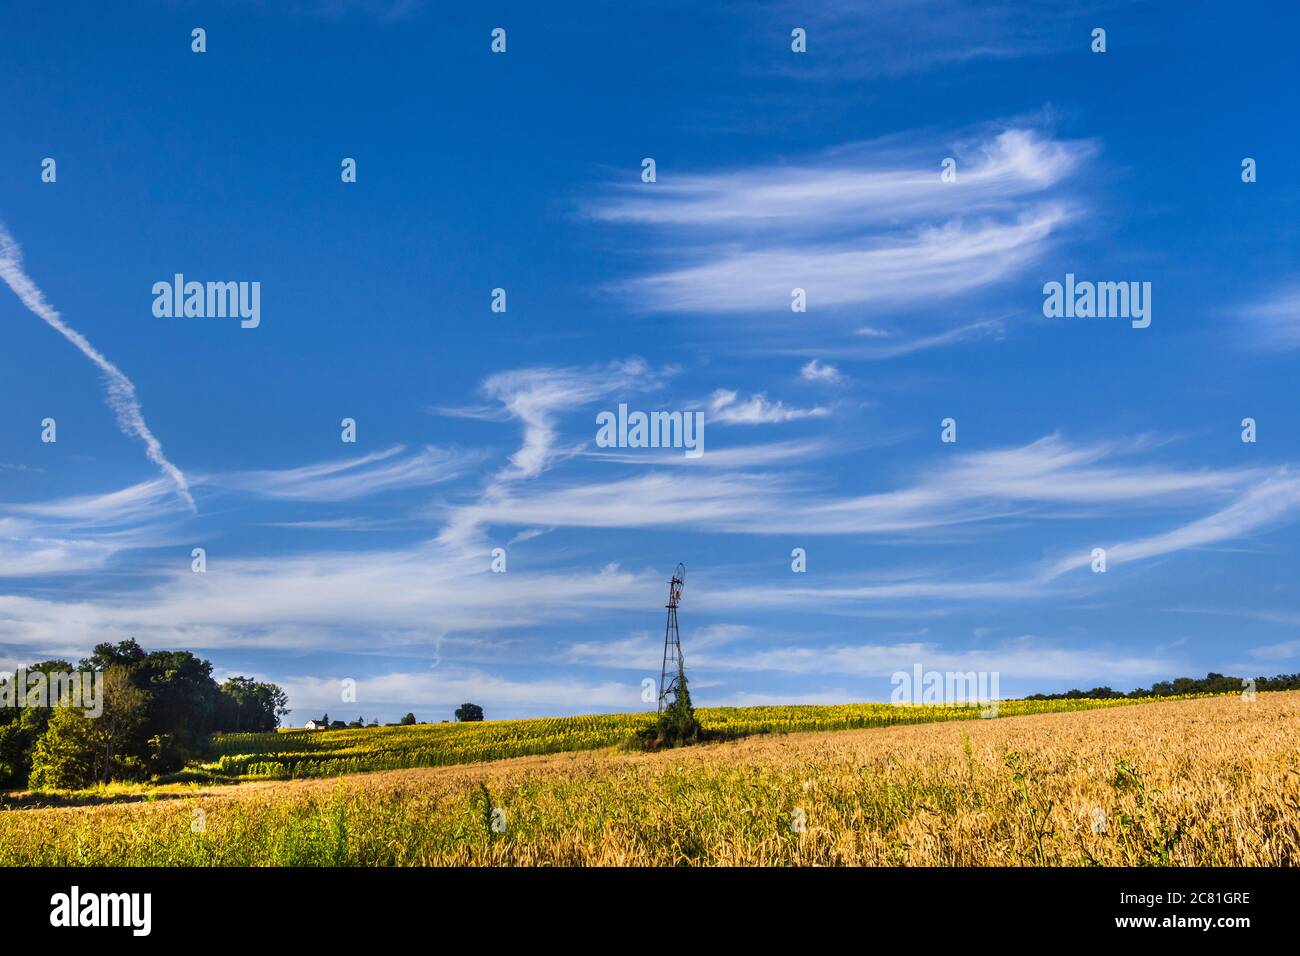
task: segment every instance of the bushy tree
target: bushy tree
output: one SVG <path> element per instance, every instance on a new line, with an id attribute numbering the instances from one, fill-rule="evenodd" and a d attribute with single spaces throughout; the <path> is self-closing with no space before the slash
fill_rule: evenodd
<path id="1" fill-rule="evenodd" d="M 115 758 L 134 757 L 137 763 L 143 763 L 138 753 L 144 741 L 139 739 L 140 731 L 147 721 L 150 697 L 133 684 L 125 668 L 114 666 L 104 673 L 103 712 L 97 720 L 96 733 L 103 739 L 104 751 L 100 782 L 108 783 Z"/>
<path id="2" fill-rule="evenodd" d="M 213 731 L 273 731 L 287 712 L 287 695 L 276 685 L 241 676 L 233 677 L 219 686 L 212 676 L 212 664 L 187 651 L 144 651 L 133 638 L 115 643 L 100 643 L 81 664 L 81 669 L 106 671 L 115 666 L 124 668 L 135 686 L 150 696 L 145 737 L 172 734 L 177 747 L 190 751 L 200 750 Z"/>
<path id="3" fill-rule="evenodd" d="M 17 719 L 12 719 L 0 724 L 0 787 L 12 787 L 21 786 L 30 772 L 30 753 L 33 742 L 22 731 L 21 725 Z"/>
<path id="4" fill-rule="evenodd" d="M 221 693 L 211 675 L 212 664 L 186 651 L 157 651 L 147 654 L 144 660 L 131 668 L 133 682 L 150 696 L 147 735 L 171 732 L 186 749 L 199 750 L 214 730 L 218 729 L 217 719 L 221 708 Z"/>
<path id="5" fill-rule="evenodd" d="M 51 713 L 47 727 L 33 747 L 29 785 L 39 789 L 58 788 L 82 788 L 117 777 L 138 775 L 144 771 L 145 763 L 138 752 L 144 744 L 137 738 L 147 716 L 148 696 L 133 684 L 125 668 L 114 664 L 103 675 L 103 712 L 97 717 L 89 717 L 69 700 L 60 701 Z"/>
<path id="6" fill-rule="evenodd" d="M 689 692 L 687 679 L 683 673 L 679 675 L 674 699 L 660 714 L 658 724 L 658 735 L 660 743 L 674 746 L 698 741 L 701 728 L 695 716 Z"/>
<path id="7" fill-rule="evenodd" d="M 244 676 L 235 676 L 223 682 L 219 689 L 223 699 L 218 721 L 226 730 L 263 732 L 275 730 L 279 726 L 281 718 L 288 714 L 287 696 L 283 690 L 274 684 L 258 682 Z"/>
<path id="8" fill-rule="evenodd" d="M 402 725 L 415 725 L 417 721 L 413 713 L 408 712 L 401 719 L 399 723 Z"/>
<path id="9" fill-rule="evenodd" d="M 467 722 L 484 720 L 484 714 L 483 710 L 479 705 L 467 702 L 457 708 L 454 715 L 457 721 Z"/>
<path id="10" fill-rule="evenodd" d="M 48 727 L 53 709 L 49 706 L 35 706 L 33 702 L 27 702 L 27 706 L 0 709 L 0 787 L 18 788 L 27 786 L 32 766 L 32 755 L 36 742 Z M 41 672 L 47 675 L 62 674 L 72 671 L 72 664 L 63 660 L 48 660 L 27 666 L 28 673 Z M 0 682 L 6 684 L 16 679 L 16 675 L 3 675 Z M 25 689 L 15 688 L 13 697 L 16 701 Z"/>
<path id="11" fill-rule="evenodd" d="M 1026 700 L 1042 700 L 1088 698 L 1100 699 L 1119 698 L 1144 698 L 1201 693 L 1222 694 L 1238 693 L 1244 689 L 1242 678 L 1209 672 L 1204 679 L 1182 677 L 1169 681 L 1156 682 L 1148 689 L 1139 687 L 1127 693 L 1113 690 L 1109 687 L 1097 687 L 1087 691 L 1072 689 L 1064 693 L 1028 695 Z M 1271 677 L 1260 676 L 1254 679 L 1255 690 L 1262 691 L 1300 689 L 1300 674 L 1282 674 Z"/>
<path id="12" fill-rule="evenodd" d="M 90 656 L 81 660 L 79 666 L 81 670 L 105 671 L 114 665 L 126 667 L 128 671 L 147 657 L 146 653 L 132 637 L 115 644 L 111 642 L 104 642 L 95 646 Z"/>
<path id="13" fill-rule="evenodd" d="M 190 753 L 176 743 L 175 735 L 161 734 L 150 737 L 146 742 L 148 752 L 147 769 L 150 774 L 158 775 L 173 772 L 182 769 L 190 757 Z"/>
<path id="14" fill-rule="evenodd" d="M 0 725 L 0 787 L 15 788 L 26 786 L 32 766 L 32 752 L 37 741 L 48 727 L 51 710 L 44 708 L 23 708 L 11 719 Z"/>
<path id="15" fill-rule="evenodd" d="M 114 643 L 106 642 L 96 645 L 90 656 L 81 661 L 80 669 L 107 672 L 114 668 L 121 668 L 135 687 L 147 695 L 148 699 L 137 756 L 145 758 L 144 740 L 153 735 L 173 734 L 177 744 L 188 750 L 199 750 L 214 730 L 227 728 L 218 726 L 217 718 L 221 709 L 221 693 L 211 676 L 212 664 L 186 651 L 158 651 L 146 653 L 133 638 Z"/>
<path id="16" fill-rule="evenodd" d="M 79 709 L 66 704 L 53 709 L 46 731 L 37 741 L 32 754 L 30 786 L 37 789 L 77 789 L 89 786 L 96 780 L 102 754 L 102 735 L 97 732 L 95 720 L 88 717 Z"/>
<path id="17" fill-rule="evenodd" d="M 192 756 L 203 751 L 212 732 L 234 730 L 273 731 L 287 711 L 287 695 L 276 685 L 236 676 L 219 687 L 212 677 L 212 664 L 186 651 L 145 651 L 134 639 L 99 643 L 77 669 L 104 673 L 106 712 L 87 728 L 65 715 L 60 717 L 55 733 L 42 752 L 41 786 L 56 786 L 49 780 L 81 780 L 85 775 L 70 755 L 89 736 L 96 737 L 99 753 L 91 781 L 169 772 L 181 768 Z M 37 745 L 52 722 L 56 707 L 27 706 L 0 709 L 0 786 L 19 787 L 30 784 Z M 27 672 L 68 673 L 74 669 L 67 661 L 47 661 L 27 667 Z"/>

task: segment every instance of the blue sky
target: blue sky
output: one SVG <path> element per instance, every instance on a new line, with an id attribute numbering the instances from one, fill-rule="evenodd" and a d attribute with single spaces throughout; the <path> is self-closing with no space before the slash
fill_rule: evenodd
<path id="1" fill-rule="evenodd" d="M 78 657 L 102 639 L 194 650 L 228 673 L 277 681 L 290 692 L 294 715 L 446 718 L 465 699 L 500 717 L 643 709 L 641 679 L 658 675 L 666 580 L 678 560 L 688 566 L 681 635 L 697 704 L 887 700 L 895 670 L 998 670 L 1003 696 L 1104 683 L 1125 688 L 1208 670 L 1252 674 L 1300 671 L 1298 568 L 1300 287 L 1294 10 L 1227 10 L 1199 4 L 884 4 L 576 5 L 561 12 L 518 3 L 454 9 L 414 1 L 230 2 L 15 12 L 0 39 L 0 330 L 0 664 Z M 619 407 L 704 414 L 706 453 L 596 446 L 596 414 Z M 1072 273 L 1082 280 L 1151 283 L 1151 327 L 1116 318 L 1045 318 L 1042 286 Z M 151 287 L 181 272 L 189 280 L 260 282 L 260 326 L 225 318 L 155 317 Z M 207 30 L 207 53 L 191 52 L 192 28 Z M 341 182 L 342 158 L 357 160 L 357 183 Z M 791 52 L 793 28 L 807 30 L 807 54 Z M 1107 52 L 1090 51 L 1092 28 L 1106 29 Z M 42 419 L 57 420 L 57 443 L 41 442 Z M 1242 443 L 1242 418 L 1257 420 L 1258 441 Z M 791 311 L 791 289 L 806 289 L 807 312 Z M 494 27 L 506 29 L 506 53 L 489 50 Z M 194 547 L 207 550 L 206 573 L 190 570 Z M 1107 549 L 1107 573 L 1090 569 L 1095 547 Z M 1242 182 L 1242 158 L 1257 161 L 1258 181 Z M 506 289 L 507 312 L 491 311 L 492 289 Z M 345 417 L 358 422 L 355 444 L 339 438 Z M 339 702 L 340 681 L 351 678 L 357 703 Z M 792 549 L 806 549 L 807 572 L 792 572 Z"/>

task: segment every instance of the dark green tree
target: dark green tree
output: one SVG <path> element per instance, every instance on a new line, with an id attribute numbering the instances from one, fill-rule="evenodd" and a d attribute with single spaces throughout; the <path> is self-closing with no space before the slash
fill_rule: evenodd
<path id="1" fill-rule="evenodd" d="M 222 700 L 218 721 L 222 728 L 236 731 L 266 732 L 274 730 L 279 726 L 281 718 L 288 714 L 287 694 L 275 684 L 257 682 L 244 676 L 235 676 L 223 682 L 219 689 Z"/>
<path id="2" fill-rule="evenodd" d="M 114 757 L 135 756 L 144 742 L 137 739 L 141 728 L 147 720 L 149 695 L 134 685 L 126 669 L 120 666 L 112 666 L 105 672 L 103 690 L 103 712 L 96 720 L 95 734 L 103 740 L 103 757 L 100 773 L 100 781 L 107 784 L 114 768 Z"/>
<path id="3" fill-rule="evenodd" d="M 659 716 L 658 727 L 660 743 L 673 746 L 696 742 L 699 740 L 701 728 L 695 716 L 685 675 L 681 673 L 678 678 L 675 697 Z"/>
<path id="4" fill-rule="evenodd" d="M 145 659 L 146 653 L 132 637 L 114 644 L 110 642 L 104 642 L 95 646 L 91 655 L 80 662 L 79 666 L 80 670 L 89 670 L 104 671 L 115 665 L 126 666 L 128 670 Z"/>
<path id="5" fill-rule="evenodd" d="M 36 742 L 31 759 L 30 786 L 37 789 L 77 789 L 90 786 L 95 780 L 102 756 L 102 741 L 96 731 L 96 721 L 84 715 L 81 710 L 71 706 L 54 707 L 47 729 Z"/>
<path id="6" fill-rule="evenodd" d="M 133 683 L 126 666 L 111 663 L 103 673 L 103 711 L 96 717 L 87 716 L 81 707 L 66 699 L 53 709 L 46 729 L 32 750 L 30 786 L 40 789 L 77 789 L 119 778 L 141 777 L 147 767 L 139 753 L 146 745 L 138 736 L 147 718 L 149 696 Z"/>
<path id="7" fill-rule="evenodd" d="M 47 729 L 53 709 L 49 706 L 0 707 L 0 787 L 19 788 L 27 786 L 32 764 L 32 753 L 38 739 Z M 26 670 L 30 673 L 39 671 L 47 675 L 71 672 L 72 664 L 62 660 L 49 660 L 27 666 Z M 27 689 L 15 687 L 10 695 L 15 702 Z M 7 684 L 15 680 L 17 675 L 0 676 L 0 683 Z M 48 701 L 54 705 L 58 701 Z"/>
<path id="8" fill-rule="evenodd" d="M 287 695 L 276 685 L 236 676 L 219 687 L 212 676 L 212 664 L 186 651 L 145 651 L 133 638 L 120 641 L 99 643 L 77 669 L 101 672 L 106 682 L 105 713 L 86 727 L 67 715 L 60 716 L 56 734 L 42 750 L 42 786 L 69 785 L 67 781 L 82 780 L 85 776 L 71 755 L 84 739 L 95 738 L 99 751 L 91 781 L 133 777 L 176 770 L 205 749 L 213 731 L 273 731 L 287 711 Z M 0 787 L 28 786 L 38 744 L 51 724 L 57 708 L 46 706 L 0 707 Z M 27 672 L 68 673 L 74 669 L 67 661 L 47 661 L 27 667 Z M 15 678 L 2 677 L 0 684 Z M 115 708 L 113 698 L 123 705 Z"/>
<path id="9" fill-rule="evenodd" d="M 200 750 L 213 730 L 234 729 L 221 723 L 222 695 L 211 675 L 212 665 L 187 651 L 158 651 L 146 653 L 133 638 L 114 643 L 107 642 L 96 645 L 90 656 L 80 662 L 81 669 L 107 671 L 114 666 L 122 668 L 136 687 L 149 695 L 148 713 L 144 723 L 142 741 L 154 735 L 172 734 L 179 748 L 191 751 Z M 142 745 L 139 757 L 147 757 Z"/>
<path id="10" fill-rule="evenodd" d="M 468 722 L 484 720 L 484 714 L 483 709 L 479 705 L 467 702 L 457 708 L 454 715 L 457 721 Z"/>

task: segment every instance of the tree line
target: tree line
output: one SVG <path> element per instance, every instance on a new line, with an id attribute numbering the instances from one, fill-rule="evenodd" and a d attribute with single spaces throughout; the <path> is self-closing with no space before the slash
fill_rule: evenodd
<path id="1" fill-rule="evenodd" d="M 1203 678 L 1192 678 L 1182 677 L 1169 681 L 1155 682 L 1150 689 L 1138 688 L 1128 692 L 1115 691 L 1108 686 L 1096 687 L 1087 691 L 1076 689 L 1056 694 L 1038 694 L 1027 696 L 1026 700 L 1042 700 L 1088 698 L 1096 699 L 1156 697 L 1208 693 L 1227 693 L 1240 692 L 1246 689 L 1246 682 L 1241 678 L 1210 672 Z M 1300 673 L 1252 678 L 1255 691 L 1275 691 L 1300 689 Z"/>
<path id="2" fill-rule="evenodd" d="M 287 694 L 276 685 L 238 676 L 218 684 L 212 676 L 212 664 L 186 651 L 144 651 L 134 639 L 100 644 L 75 669 L 102 676 L 102 713 L 91 717 L 71 700 L 49 700 L 47 706 L 0 707 L 0 788 L 74 789 L 115 780 L 141 780 L 182 769 L 189 760 L 201 755 L 212 732 L 273 731 L 286 714 Z M 49 660 L 27 667 L 28 674 L 66 674 L 75 670 L 67 660 Z M 0 685 L 18 680 L 17 673 L 0 678 Z M 27 688 L 18 685 L 16 696 L 23 697 Z"/>

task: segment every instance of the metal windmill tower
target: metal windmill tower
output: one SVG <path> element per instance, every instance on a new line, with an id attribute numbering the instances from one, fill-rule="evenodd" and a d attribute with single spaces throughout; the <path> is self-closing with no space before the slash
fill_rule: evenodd
<path id="1" fill-rule="evenodd" d="M 676 696 L 684 679 L 684 659 L 682 655 L 677 616 L 677 611 L 684 585 L 685 569 L 683 564 L 679 563 L 669 585 L 663 659 L 659 685 L 658 712 L 662 713 Z"/>

